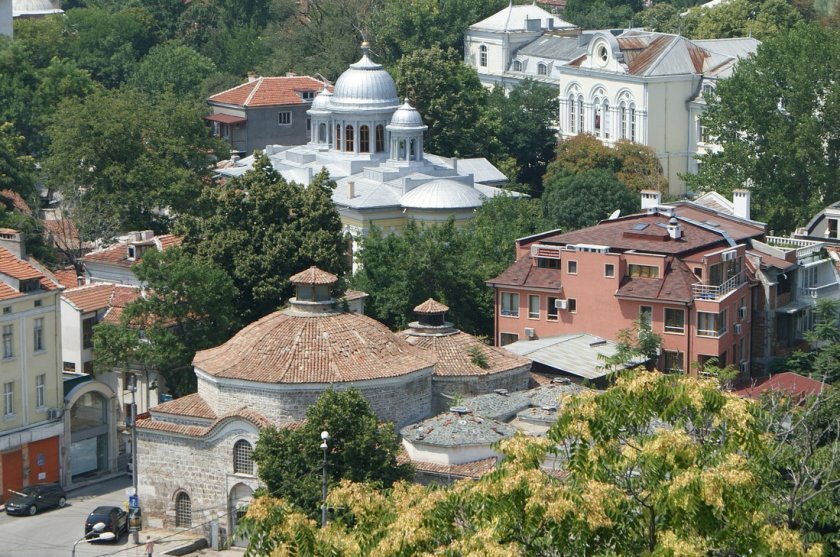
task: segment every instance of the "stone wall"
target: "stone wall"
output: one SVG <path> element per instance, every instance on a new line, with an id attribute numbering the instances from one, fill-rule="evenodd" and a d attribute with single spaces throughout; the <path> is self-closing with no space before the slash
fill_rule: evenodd
<path id="1" fill-rule="evenodd" d="M 435 415 L 449 410 L 453 403 L 453 397 L 458 396 L 468 397 L 491 393 L 497 389 L 506 389 L 511 392 L 527 390 L 530 376 L 530 364 L 510 371 L 490 375 L 478 376 L 466 376 L 456 377 L 434 376 L 432 383 L 432 410 Z"/>

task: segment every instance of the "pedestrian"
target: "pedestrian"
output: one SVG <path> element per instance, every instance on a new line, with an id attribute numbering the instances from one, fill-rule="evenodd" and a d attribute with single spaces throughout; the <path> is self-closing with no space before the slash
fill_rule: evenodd
<path id="1" fill-rule="evenodd" d="M 154 547 L 155 544 L 153 540 L 151 540 L 150 536 L 147 536 L 145 548 L 145 553 L 146 557 L 153 557 Z"/>

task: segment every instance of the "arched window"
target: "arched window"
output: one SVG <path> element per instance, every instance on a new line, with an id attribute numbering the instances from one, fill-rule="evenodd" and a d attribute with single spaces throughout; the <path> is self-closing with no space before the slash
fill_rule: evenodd
<path id="1" fill-rule="evenodd" d="M 602 99 L 599 97 L 595 97 L 593 101 L 593 131 L 596 137 L 601 138 L 603 129 L 603 110 Z"/>
<path id="2" fill-rule="evenodd" d="M 384 125 L 377 125 L 376 128 L 375 148 L 376 152 L 382 152 L 385 150 L 384 146 L 385 142 Z"/>
<path id="3" fill-rule="evenodd" d="M 585 119 L 584 110 L 584 105 L 583 94 L 579 95 L 577 100 L 578 110 L 578 130 L 581 134 L 585 131 L 584 126 L 584 117 Z"/>
<path id="4" fill-rule="evenodd" d="M 345 128 L 345 152 L 354 152 L 354 129 L 352 125 L 347 125 Z"/>
<path id="5" fill-rule="evenodd" d="M 547 65 L 543 63 L 539 63 L 541 64 L 538 64 L 537 71 L 538 75 L 542 75 L 543 76 L 547 75 Z"/>
<path id="6" fill-rule="evenodd" d="M 487 66 L 487 46 L 482 44 L 479 48 L 479 64 L 482 68 Z"/>
<path id="7" fill-rule="evenodd" d="M 577 116 L 576 111 L 576 98 L 574 94 L 570 94 L 568 101 L 569 109 L 569 133 L 576 133 Z"/>
<path id="8" fill-rule="evenodd" d="M 628 131 L 627 110 L 627 103 L 623 100 L 619 105 L 619 139 L 626 139 Z"/>
<path id="9" fill-rule="evenodd" d="M 636 115 L 636 111 L 635 104 L 631 103 L 629 106 L 629 127 L 630 125 L 629 139 L 632 141 L 637 141 Z"/>
<path id="10" fill-rule="evenodd" d="M 416 142 L 414 138 L 410 138 L 412 139 L 409 139 L 409 145 L 408 160 L 416 160 Z"/>
<path id="11" fill-rule="evenodd" d="M 609 101 L 605 98 L 602 103 L 602 114 L 603 118 L 602 129 L 603 138 L 610 139 L 611 122 L 609 106 Z"/>
<path id="12" fill-rule="evenodd" d="M 367 125 L 362 125 L 359 130 L 360 134 L 359 143 L 359 151 L 363 153 L 370 153 L 369 128 Z"/>
<path id="13" fill-rule="evenodd" d="M 513 70 L 519 72 L 523 71 L 522 70 L 522 62 L 516 59 L 513 63 Z"/>
<path id="14" fill-rule="evenodd" d="M 341 126 L 336 124 L 335 129 L 335 136 L 334 141 L 336 150 L 341 150 Z"/>
<path id="15" fill-rule="evenodd" d="M 189 496 L 186 492 L 182 492 L 177 495 L 175 505 L 176 516 L 175 517 L 175 526 L 179 528 L 187 528 L 191 527 L 192 512 L 191 505 L 191 501 Z"/>
<path id="16" fill-rule="evenodd" d="M 252 457 L 253 448 L 249 442 L 241 439 L 236 442 L 233 449 L 233 465 L 234 473 L 253 475 L 254 471 L 254 465 Z"/>
<path id="17" fill-rule="evenodd" d="M 327 128 L 325 123 L 320 123 L 318 129 L 318 140 L 321 144 L 322 143 L 326 142 L 326 136 Z"/>

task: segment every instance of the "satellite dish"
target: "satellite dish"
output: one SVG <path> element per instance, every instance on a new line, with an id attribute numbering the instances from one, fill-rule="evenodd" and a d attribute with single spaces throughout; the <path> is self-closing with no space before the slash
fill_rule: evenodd
<path id="1" fill-rule="evenodd" d="M 619 209 L 617 209 L 611 213 L 608 219 L 609 220 L 613 220 L 619 217 L 621 210 Z"/>

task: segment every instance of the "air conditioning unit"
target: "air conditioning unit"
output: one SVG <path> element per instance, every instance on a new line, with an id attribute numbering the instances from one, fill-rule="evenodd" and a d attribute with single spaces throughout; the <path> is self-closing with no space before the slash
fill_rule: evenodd
<path id="1" fill-rule="evenodd" d="M 747 308 L 746 306 L 742 306 L 738 308 L 738 318 L 742 320 L 746 319 L 747 315 Z"/>
<path id="2" fill-rule="evenodd" d="M 747 361 L 741 361 L 739 365 L 739 369 L 741 373 L 745 373 L 749 372 L 749 362 Z"/>
<path id="3" fill-rule="evenodd" d="M 568 300 L 564 299 L 559 299 L 555 300 L 555 309 L 564 310 L 568 310 L 569 304 Z"/>
<path id="4" fill-rule="evenodd" d="M 526 336 L 526 337 L 530 338 L 534 338 L 536 335 L 535 329 L 531 327 L 527 327 L 523 329 Z"/>
<path id="5" fill-rule="evenodd" d="M 735 334 L 740 335 L 742 331 L 742 326 L 740 323 L 736 323 L 735 325 L 734 323 L 734 330 Z"/>
<path id="6" fill-rule="evenodd" d="M 58 408 L 52 408 L 48 409 L 47 414 L 48 419 L 58 419 L 61 417 L 62 413 L 62 409 Z"/>

